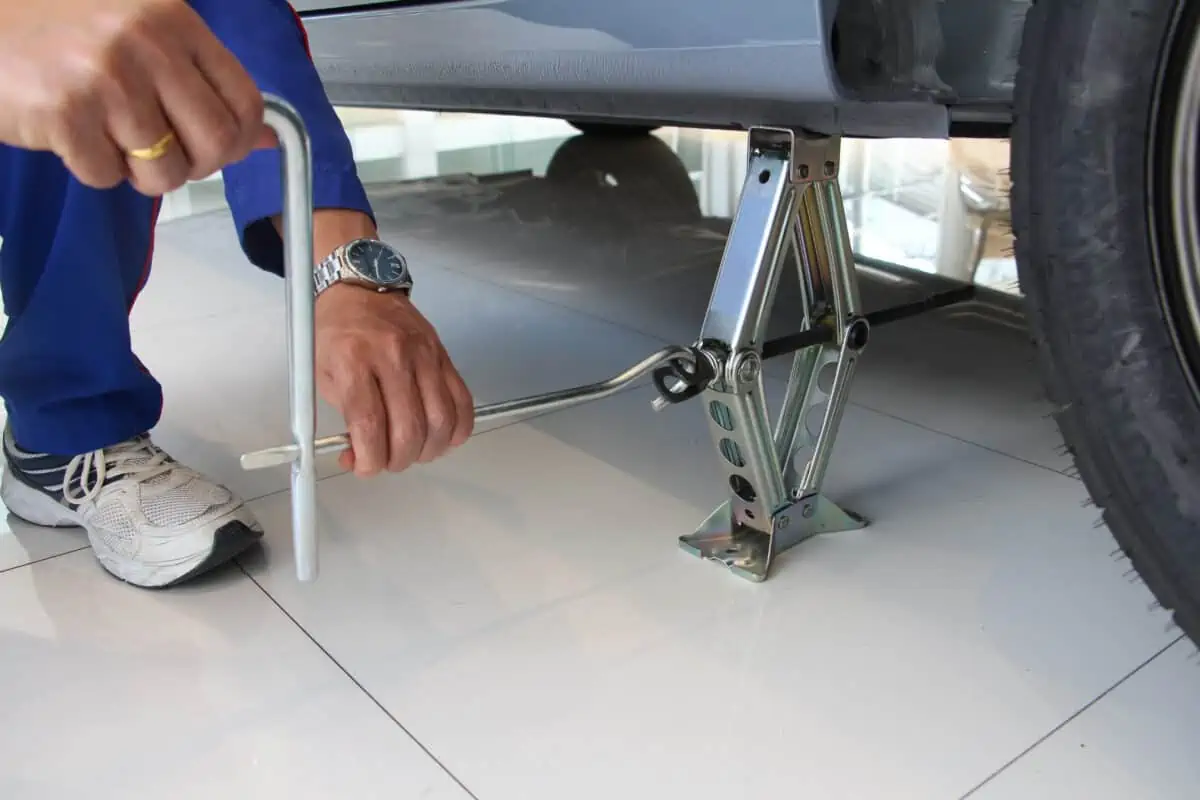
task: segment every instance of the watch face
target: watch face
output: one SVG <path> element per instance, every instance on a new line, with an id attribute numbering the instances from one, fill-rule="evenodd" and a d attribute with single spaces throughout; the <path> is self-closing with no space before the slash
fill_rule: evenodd
<path id="1" fill-rule="evenodd" d="M 407 266 L 403 257 L 393 249 L 382 242 L 371 240 L 362 240 L 352 243 L 347 252 L 348 259 L 353 268 L 367 280 L 378 285 L 389 286 L 406 283 L 408 278 Z"/>

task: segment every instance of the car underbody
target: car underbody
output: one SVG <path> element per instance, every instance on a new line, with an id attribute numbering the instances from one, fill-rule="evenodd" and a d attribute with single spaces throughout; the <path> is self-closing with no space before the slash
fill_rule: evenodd
<path id="1" fill-rule="evenodd" d="M 578 119 L 743 129 L 759 125 L 806 129 L 815 133 L 878 137 L 1005 136 L 1011 119 L 1014 73 L 1028 0 L 981 0 L 970 4 L 920 0 L 827 0 L 810 4 L 779 0 L 761 0 L 749 10 L 741 4 L 658 0 L 651 16 L 632 0 L 574 4 L 547 0 L 505 0 L 497 3 L 388 1 L 339 8 L 333 0 L 299 2 L 315 61 L 332 98 L 337 104 L 532 115 Z"/>

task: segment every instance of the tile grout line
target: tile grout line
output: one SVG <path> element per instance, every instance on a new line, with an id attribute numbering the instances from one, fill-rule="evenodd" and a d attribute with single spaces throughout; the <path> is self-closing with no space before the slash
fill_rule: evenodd
<path id="1" fill-rule="evenodd" d="M 964 794 L 957 800 L 966 800 L 974 795 L 1037 748 L 1061 731 L 1170 649 L 1186 638 L 1184 634 L 1180 634 L 1127 673 L 1093 699 L 1078 709 L 1048 731 L 1019 753 L 1003 764 Z"/>
<path id="2" fill-rule="evenodd" d="M 90 545 L 83 545 L 65 551 L 45 556 L 8 567 L 0 569 L 0 575 L 4 574 L 45 562 L 68 555 L 89 549 Z"/>
<path id="3" fill-rule="evenodd" d="M 859 402 L 851 402 L 855 407 L 911 425 L 927 432 L 946 437 L 958 442 L 976 447 L 996 455 L 1000 456 L 1082 483 L 1079 477 L 1032 460 L 999 450 L 991 446 L 966 439 L 954 434 L 936 429 L 929 426 Z"/>
<path id="4" fill-rule="evenodd" d="M 323 645 L 269 592 L 265 588 L 239 561 L 235 561 L 238 568 L 281 613 L 348 679 L 398 728 L 461 789 L 473 800 L 479 800 L 478 796 L 473 792 L 425 745 L 377 698 Z"/>

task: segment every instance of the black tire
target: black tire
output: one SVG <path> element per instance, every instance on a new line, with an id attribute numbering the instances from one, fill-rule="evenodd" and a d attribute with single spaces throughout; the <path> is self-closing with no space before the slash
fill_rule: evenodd
<path id="1" fill-rule="evenodd" d="M 1198 338 L 1194 329 L 1176 324 L 1179 297 L 1172 285 L 1178 264 L 1159 187 L 1165 169 L 1170 107 L 1177 99 L 1179 63 L 1196 32 L 1200 9 L 1196 0 L 1042 0 L 1032 8 L 1025 26 L 1016 87 L 1016 120 L 1012 135 L 1012 214 L 1017 261 L 1043 377 L 1057 412 L 1058 423 L 1082 477 L 1114 537 L 1148 587 L 1192 641 L 1200 643 L 1200 410 L 1188 348 Z"/>
<path id="2" fill-rule="evenodd" d="M 648 135 L 660 126 L 631 123 L 609 122 L 575 120 L 568 120 L 569 124 L 577 130 L 586 135 L 616 137 L 631 137 Z"/>
<path id="3" fill-rule="evenodd" d="M 629 207 L 646 209 L 655 215 L 694 221 L 702 217 L 700 201 L 688 169 L 678 156 L 667 144 L 657 137 L 615 138 L 577 136 L 562 142 L 548 164 L 545 173 L 545 179 L 562 187 L 572 187 L 579 191 L 604 196 L 608 205 L 626 203 Z"/>

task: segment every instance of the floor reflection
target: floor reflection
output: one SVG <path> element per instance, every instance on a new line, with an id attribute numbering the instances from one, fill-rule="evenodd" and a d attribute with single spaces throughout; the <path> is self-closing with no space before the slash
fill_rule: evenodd
<path id="1" fill-rule="evenodd" d="M 735 132 L 664 128 L 640 142 L 585 137 L 561 120 L 392 110 L 340 109 L 365 181 L 377 189 L 387 185 L 389 194 L 406 181 L 427 189 L 474 186 L 459 202 L 480 203 L 480 186 L 495 191 L 531 192 L 525 179 L 549 179 L 542 189 L 577 190 L 593 185 L 604 192 L 592 198 L 620 218 L 619 206 L 629 202 L 628 212 L 639 219 L 646 213 L 697 220 L 728 221 L 734 212 L 747 161 L 746 136 Z M 1009 231 L 1007 200 L 1008 142 L 983 140 L 847 140 L 841 177 L 853 247 L 859 256 L 976 283 L 1014 296 L 1019 294 Z M 189 186 L 166 199 L 163 220 L 221 208 L 224 204 L 219 177 Z M 612 232 L 619 236 L 629 232 L 624 226 Z M 591 213 L 576 204 L 576 213 Z M 455 203 L 444 196 L 438 203 Z"/>

